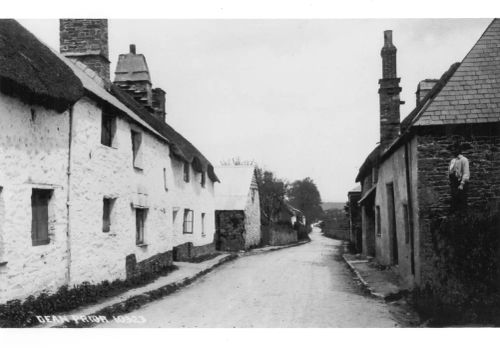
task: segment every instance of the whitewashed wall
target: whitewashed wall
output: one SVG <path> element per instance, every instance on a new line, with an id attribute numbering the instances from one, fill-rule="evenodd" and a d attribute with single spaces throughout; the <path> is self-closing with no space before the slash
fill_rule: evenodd
<path id="1" fill-rule="evenodd" d="M 135 254 L 138 262 L 189 241 L 196 245 L 212 243 L 215 231 L 214 218 L 214 185 L 207 176 L 206 189 L 200 186 L 201 174 L 191 171 L 189 184 L 183 181 L 182 163 L 170 157 L 168 144 L 144 131 L 142 137 L 143 170 L 135 169 L 132 164 L 131 128 L 142 130 L 125 119 L 118 117 L 113 147 L 100 144 L 102 111 L 96 102 L 86 97 L 77 102 L 73 108 L 73 123 L 71 151 L 71 180 L 69 214 L 69 238 L 67 238 L 67 177 L 69 134 L 69 110 L 61 115 L 36 106 L 34 119 L 30 107 L 17 100 L 0 94 L 0 188 L 0 303 L 16 298 L 23 298 L 45 291 L 51 292 L 65 284 L 78 284 L 85 281 L 95 282 L 125 278 L 125 256 Z M 31 190 L 36 187 L 53 188 L 54 192 L 49 205 L 49 232 L 51 240 L 49 245 L 31 246 Z M 145 245 L 137 247 L 135 239 L 135 212 L 131 204 L 138 191 L 146 192 L 149 207 L 145 225 Z M 111 232 L 102 232 L 103 197 L 115 198 L 111 220 Z M 194 210 L 194 234 L 182 234 L 183 212 L 185 208 Z M 201 213 L 205 213 L 205 236 L 201 232 Z M 173 220 L 173 208 L 179 208 L 175 224 Z M 165 189 L 164 167 L 167 175 L 167 184 Z"/>
<path id="2" fill-rule="evenodd" d="M 245 249 L 259 244 L 261 240 L 261 234 L 260 211 L 260 204 L 258 187 L 254 175 L 252 181 L 249 192 L 247 197 L 247 201 L 245 211 Z M 255 193 L 252 194 L 253 189 Z"/>
<path id="3" fill-rule="evenodd" d="M 35 106 L 29 106 L 16 99 L 0 94 L 0 184 L 2 188 L 0 195 L 0 264 L 7 262 L 0 266 L 0 303 L 38 293 L 42 290 L 52 291 L 65 284 L 67 265 L 66 212 L 67 178 L 66 174 L 69 132 L 69 122 L 68 111 L 61 114 Z M 49 229 L 50 243 L 46 245 L 32 246 L 31 233 L 31 196 L 33 188 L 53 189 L 53 194 L 49 204 Z"/>

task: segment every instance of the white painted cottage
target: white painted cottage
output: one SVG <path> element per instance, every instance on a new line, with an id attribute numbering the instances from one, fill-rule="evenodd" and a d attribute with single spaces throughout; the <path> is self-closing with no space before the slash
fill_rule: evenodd
<path id="1" fill-rule="evenodd" d="M 142 71 L 141 80 L 134 80 L 136 64 L 127 64 L 127 55 L 134 61 L 143 60 L 146 67 L 145 57 L 135 54 L 135 46 L 128 54 L 120 56 L 115 82 L 111 83 L 109 73 L 107 19 L 75 20 L 60 20 L 61 38 L 61 54 L 51 50 L 14 20 L 0 20 L 0 169 L 0 302 L 53 291 L 64 285 L 120 279 L 159 268 L 172 263 L 172 250 L 177 247 L 183 259 L 214 251 L 215 220 L 214 215 L 214 186 L 218 179 L 210 162 L 188 141 L 165 122 L 165 93 L 160 89 L 152 89 L 149 71 Z"/>
<path id="2" fill-rule="evenodd" d="M 216 246 L 218 250 L 231 251 L 243 250 L 258 245 L 261 241 L 261 232 L 260 209 L 259 193 L 254 166 L 237 165 L 235 166 L 222 166 L 216 168 L 218 175 L 221 179 L 221 184 L 217 186 L 215 207 L 216 211 Z"/>

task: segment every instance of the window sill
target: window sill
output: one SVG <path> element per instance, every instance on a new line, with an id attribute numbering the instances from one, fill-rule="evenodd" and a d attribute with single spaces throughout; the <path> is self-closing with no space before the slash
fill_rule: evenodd
<path id="1" fill-rule="evenodd" d="M 106 145 L 101 143 L 100 146 L 103 148 L 109 149 L 118 150 L 118 147 L 116 146 L 111 145 L 111 146 Z"/>
<path id="2" fill-rule="evenodd" d="M 148 246 L 148 244 L 144 243 L 140 243 L 142 244 L 136 244 L 137 247 L 139 247 L 143 248 Z"/>
<path id="3" fill-rule="evenodd" d="M 0 267 L 5 266 L 8 264 L 8 261 L 0 261 Z"/>
<path id="4" fill-rule="evenodd" d="M 32 241 L 32 246 L 37 246 L 46 245 L 50 244 L 50 240 L 40 240 L 38 241 Z"/>

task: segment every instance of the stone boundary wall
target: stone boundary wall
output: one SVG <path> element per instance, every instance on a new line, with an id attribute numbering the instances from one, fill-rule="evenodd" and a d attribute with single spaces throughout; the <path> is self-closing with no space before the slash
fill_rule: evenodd
<path id="1" fill-rule="evenodd" d="M 290 226 L 284 225 L 273 224 L 273 225 L 262 226 L 262 238 L 264 245 L 269 245 L 273 246 L 284 245 L 298 242 L 298 235 L 297 231 L 292 229 Z"/>
<path id="2" fill-rule="evenodd" d="M 173 251 L 168 251 L 166 252 L 157 254 L 149 258 L 137 263 L 135 254 L 131 254 L 126 257 L 126 275 L 127 279 L 133 278 L 141 275 L 142 274 L 150 274 L 158 272 L 167 267 L 172 265 L 173 259 Z"/>
<path id="3" fill-rule="evenodd" d="M 499 209 L 500 195 L 500 124 L 473 126 L 449 130 L 447 135 L 442 128 L 428 128 L 419 130 L 417 146 L 418 160 L 418 193 L 420 236 L 420 256 L 422 264 L 421 273 L 422 278 L 421 285 L 425 284 L 426 277 L 431 275 L 433 271 L 432 260 L 434 256 L 432 233 L 430 226 L 433 217 L 443 217 L 448 215 L 450 211 L 451 196 L 447 173 L 452 154 L 450 148 L 457 137 L 466 148 L 461 152 L 469 161 L 470 173 L 471 177 L 467 187 L 468 203 L 467 214 L 476 214 Z"/>
<path id="4" fill-rule="evenodd" d="M 215 247 L 215 243 L 211 243 L 199 246 L 193 246 L 193 243 L 187 242 L 174 247 L 172 253 L 173 257 L 173 261 L 189 262 L 196 258 L 206 255 L 215 253 L 216 251 Z"/>

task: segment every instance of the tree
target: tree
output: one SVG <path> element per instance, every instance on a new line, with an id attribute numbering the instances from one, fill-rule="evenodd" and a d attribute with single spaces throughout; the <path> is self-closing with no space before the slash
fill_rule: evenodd
<path id="1" fill-rule="evenodd" d="M 291 184 L 287 191 L 287 195 L 291 205 L 303 212 L 306 218 L 308 224 L 321 218 L 323 214 L 323 211 L 321 207 L 321 197 L 316 185 L 312 179 L 308 177 L 302 180 L 297 180 Z"/>
<path id="2" fill-rule="evenodd" d="M 261 216 L 261 223 L 264 225 L 268 225 L 271 221 L 275 221 L 285 199 L 287 185 L 285 181 L 276 177 L 271 171 L 265 171 L 257 166 L 256 171 L 257 182 L 259 189 Z"/>

